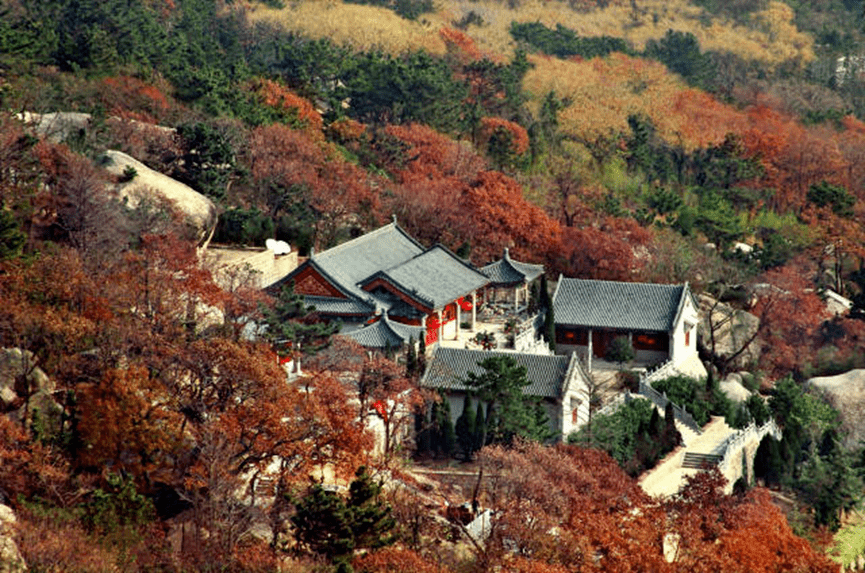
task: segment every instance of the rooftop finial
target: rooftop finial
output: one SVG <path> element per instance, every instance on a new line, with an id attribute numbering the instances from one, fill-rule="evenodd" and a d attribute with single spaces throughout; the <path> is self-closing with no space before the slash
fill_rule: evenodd
<path id="1" fill-rule="evenodd" d="M 398 224 L 397 223 L 397 216 L 394 212 L 392 215 L 392 220 L 394 225 Z"/>
<path id="2" fill-rule="evenodd" d="M 310 253 L 309 257 L 312 258 L 314 258 L 315 254 L 315 248 L 316 247 L 312 246 L 310 248 Z"/>
<path id="3" fill-rule="evenodd" d="M 507 247 L 504 248 L 504 253 L 503 258 L 507 260 L 510 258 L 509 255 L 509 248 Z"/>

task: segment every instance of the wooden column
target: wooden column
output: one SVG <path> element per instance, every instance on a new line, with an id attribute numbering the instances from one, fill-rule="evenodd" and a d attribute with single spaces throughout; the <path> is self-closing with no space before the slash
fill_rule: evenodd
<path id="1" fill-rule="evenodd" d="M 454 302 L 456 313 L 455 336 L 454 340 L 458 340 L 459 338 L 460 327 L 461 315 L 461 310 L 459 302 Z"/>
<path id="2" fill-rule="evenodd" d="M 588 348 L 587 367 L 588 373 L 592 371 L 593 348 L 593 344 L 592 340 L 593 336 L 593 332 L 591 328 L 588 331 Z"/>
<path id="3" fill-rule="evenodd" d="M 476 328 L 476 317 L 477 311 L 476 313 L 477 301 L 477 291 L 472 291 L 472 320 L 471 324 L 472 332 L 475 332 Z"/>

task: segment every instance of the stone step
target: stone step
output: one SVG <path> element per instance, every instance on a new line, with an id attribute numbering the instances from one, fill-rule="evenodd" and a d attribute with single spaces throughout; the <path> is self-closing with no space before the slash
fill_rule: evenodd
<path id="1" fill-rule="evenodd" d="M 700 469 L 707 465 L 711 466 L 719 464 L 724 457 L 720 455 L 694 452 L 685 452 L 682 463 L 682 468 L 696 469 Z"/>

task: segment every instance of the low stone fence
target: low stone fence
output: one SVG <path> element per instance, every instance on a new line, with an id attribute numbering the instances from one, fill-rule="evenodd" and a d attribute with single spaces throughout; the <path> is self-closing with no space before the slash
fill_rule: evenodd
<path id="1" fill-rule="evenodd" d="M 717 446 L 712 453 L 724 456 L 719 463 L 719 469 L 728 480 L 729 488 L 742 475 L 741 452 L 750 448 L 752 451 L 748 453 L 749 462 L 753 463 L 753 458 L 760 443 L 767 434 L 780 441 L 782 434 L 781 430 L 772 417 L 769 421 L 758 427 L 753 421 L 746 427 L 729 436 L 726 440 Z"/>
<path id="2" fill-rule="evenodd" d="M 650 381 L 663 379 L 672 375 L 676 372 L 671 362 L 667 362 L 650 373 L 641 374 L 639 385 L 639 394 L 652 401 L 659 409 L 664 410 L 670 401 L 667 397 L 665 393 L 660 393 L 651 386 Z M 698 435 L 702 433 L 700 425 L 696 422 L 691 414 L 687 412 L 686 408 L 673 404 L 674 417 L 683 424 Z"/>

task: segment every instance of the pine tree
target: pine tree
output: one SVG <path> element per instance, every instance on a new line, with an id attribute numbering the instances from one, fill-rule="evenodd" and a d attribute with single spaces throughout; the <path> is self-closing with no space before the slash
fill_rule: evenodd
<path id="1" fill-rule="evenodd" d="M 393 543 L 397 537 L 392 533 L 397 523 L 391 514 L 391 508 L 380 499 L 381 485 L 375 482 L 368 473 L 365 466 L 361 466 L 356 473 L 356 477 L 350 485 L 349 501 L 348 505 L 351 515 L 351 524 L 354 535 L 354 543 L 356 548 L 376 549 Z"/>
<path id="2" fill-rule="evenodd" d="M 338 494 L 326 490 L 320 485 L 315 485 L 302 499 L 295 503 L 296 513 L 291 519 L 295 532 L 295 537 L 299 545 L 313 552 L 330 558 L 335 562 L 349 557 L 355 547 L 351 513 L 344 501 Z"/>
<path id="3" fill-rule="evenodd" d="M 391 508 L 380 499 L 381 485 L 375 482 L 363 466 L 357 470 L 355 478 L 350 485 L 348 501 L 334 492 L 325 490 L 321 485 L 316 485 L 310 489 L 306 496 L 295 502 L 296 512 L 291 519 L 295 529 L 295 537 L 300 547 L 329 558 L 339 572 L 351 572 L 350 560 L 355 549 L 374 549 L 391 544 L 397 539 L 394 533 L 396 522 L 391 513 Z"/>
<path id="4" fill-rule="evenodd" d="M 1 202 L 0 204 L 0 260 L 11 259 L 19 256 L 26 241 L 26 237 L 15 220 L 11 212 L 5 210 Z"/>
<path id="5" fill-rule="evenodd" d="M 510 356 L 494 356 L 481 361 L 479 365 L 484 371 L 478 375 L 470 371 L 464 381 L 488 406 L 486 420 L 487 442 L 509 444 L 516 435 L 539 441 L 545 441 L 551 437 L 548 418 L 538 399 L 527 396 L 522 392 L 529 383 L 525 367 L 520 365 Z"/>
<path id="6" fill-rule="evenodd" d="M 305 353 L 309 353 L 326 346 L 330 338 L 338 329 L 338 323 L 318 321 L 312 315 L 315 309 L 306 305 L 302 296 L 295 293 L 292 285 L 283 288 L 273 306 L 263 308 L 264 320 L 267 328 L 265 336 L 271 343 L 299 345 Z"/>
<path id="7" fill-rule="evenodd" d="M 455 430 L 457 439 L 462 455 L 466 461 L 470 461 L 474 453 L 475 447 L 476 421 L 470 394 L 466 394 L 463 406 L 463 411 L 456 421 Z"/>

